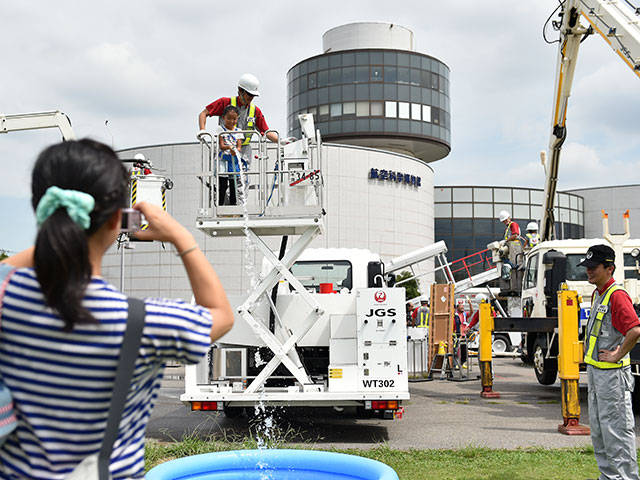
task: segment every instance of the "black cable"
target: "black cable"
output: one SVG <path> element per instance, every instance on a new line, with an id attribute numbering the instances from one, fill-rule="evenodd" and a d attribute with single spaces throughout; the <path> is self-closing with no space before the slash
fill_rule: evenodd
<path id="1" fill-rule="evenodd" d="M 559 39 L 553 41 L 549 41 L 546 36 L 546 32 L 545 31 L 547 26 L 549 22 L 553 16 L 557 11 L 560 8 L 565 4 L 564 0 L 559 0 L 559 4 L 558 5 L 549 16 L 545 22 L 543 26 L 542 33 L 543 38 L 546 43 L 551 44 L 558 43 Z"/>
<path id="2" fill-rule="evenodd" d="M 635 11 L 633 12 L 637 15 L 640 15 L 640 8 L 637 7 L 632 3 L 628 0 L 623 0 Z"/>

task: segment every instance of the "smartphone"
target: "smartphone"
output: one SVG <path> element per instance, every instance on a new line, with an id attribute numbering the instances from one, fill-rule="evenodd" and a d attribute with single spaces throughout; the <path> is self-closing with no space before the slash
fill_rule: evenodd
<path id="1" fill-rule="evenodd" d="M 122 213 L 121 232 L 128 233 L 138 232 L 141 228 L 142 221 L 142 217 L 141 212 L 132 208 L 121 208 Z"/>

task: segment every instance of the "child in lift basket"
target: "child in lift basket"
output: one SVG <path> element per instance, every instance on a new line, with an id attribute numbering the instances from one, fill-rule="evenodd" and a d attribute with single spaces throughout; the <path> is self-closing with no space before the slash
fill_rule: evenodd
<path id="1" fill-rule="evenodd" d="M 218 138 L 220 152 L 218 166 L 218 189 L 219 207 L 225 204 L 227 187 L 229 191 L 229 205 L 237 205 L 237 181 L 239 178 L 240 170 L 239 153 L 241 149 L 244 138 L 243 134 L 237 126 L 238 116 L 239 113 L 236 107 L 229 105 L 224 110 L 222 116 L 222 124 L 218 125 L 215 132 Z"/>

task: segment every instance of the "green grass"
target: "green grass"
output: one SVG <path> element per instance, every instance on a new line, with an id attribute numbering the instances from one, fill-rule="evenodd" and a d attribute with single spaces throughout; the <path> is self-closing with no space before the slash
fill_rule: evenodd
<path id="1" fill-rule="evenodd" d="M 380 461 L 392 467 L 398 474 L 400 479 L 415 480 L 427 479 L 442 480 L 528 480 L 551 479 L 573 480 L 599 477 L 592 447 L 557 449 L 530 448 L 511 450 L 496 450 L 485 448 L 468 447 L 458 450 L 394 450 L 383 444 L 371 449 L 326 450 L 370 458 Z M 147 470 L 165 461 L 190 455 L 212 452 L 256 448 L 257 444 L 255 440 L 248 438 L 212 438 L 208 440 L 202 440 L 192 435 L 177 442 L 163 443 L 152 440 L 147 440 L 145 456 Z M 272 448 L 292 448 L 279 441 L 268 445 Z"/>

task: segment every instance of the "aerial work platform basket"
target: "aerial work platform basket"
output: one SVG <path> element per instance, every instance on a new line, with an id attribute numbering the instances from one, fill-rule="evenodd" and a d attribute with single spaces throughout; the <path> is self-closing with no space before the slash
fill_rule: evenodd
<path id="1" fill-rule="evenodd" d="M 304 134 L 302 139 L 285 145 L 267 140 L 266 134 L 258 135 L 239 154 L 239 172 L 228 172 L 222 159 L 218 136 L 207 133 L 201 135 L 202 171 L 198 177 L 201 183 L 201 192 L 197 220 L 197 228 L 209 236 L 242 236 L 248 226 L 258 235 L 300 235 L 309 227 L 317 226 L 322 228 L 323 204 L 322 152 L 320 134 L 314 131 L 312 115 L 300 115 Z M 230 205 L 220 194 L 221 180 L 229 183 L 231 188 L 237 188 L 237 205 Z M 255 131 L 244 131 L 244 136 L 251 136 Z"/>

